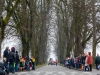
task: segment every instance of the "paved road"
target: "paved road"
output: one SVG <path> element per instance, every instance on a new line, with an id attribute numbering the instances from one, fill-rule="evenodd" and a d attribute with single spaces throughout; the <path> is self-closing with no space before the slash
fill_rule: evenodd
<path id="1" fill-rule="evenodd" d="M 58 66 L 54 66 L 50 65 L 48 66 L 49 65 L 45 66 L 35 70 L 35 71 L 24 72 L 20 72 L 16 74 L 12 74 L 15 75 L 95 75 L 99 74 L 100 75 L 100 71 L 93 70 L 92 72 L 87 72 L 74 70 L 65 68 L 66 67 Z"/>

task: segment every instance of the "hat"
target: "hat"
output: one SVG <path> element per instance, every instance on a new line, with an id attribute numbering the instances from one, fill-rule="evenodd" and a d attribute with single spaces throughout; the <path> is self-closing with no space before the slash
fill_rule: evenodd
<path id="1" fill-rule="evenodd" d="M 13 52 L 15 52 L 15 47 L 12 47 L 11 50 Z"/>

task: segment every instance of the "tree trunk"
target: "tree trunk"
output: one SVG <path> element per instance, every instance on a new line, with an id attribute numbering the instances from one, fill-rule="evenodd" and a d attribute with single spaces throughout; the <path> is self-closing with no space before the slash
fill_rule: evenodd
<path id="1" fill-rule="evenodd" d="M 25 55 L 29 55 L 29 48 L 30 50 L 29 46 L 29 42 L 26 42 L 25 38 L 22 38 L 21 42 L 22 40 L 22 56 L 25 57 L 27 56 Z"/>
<path id="2" fill-rule="evenodd" d="M 4 31 L 3 26 L 3 15 L 2 17 L 3 8 L 5 0 L 0 0 L 0 58 L 1 56 L 1 45 L 3 38 L 4 34 L 3 31 L 4 33 L 3 29 Z M 2 33 L 3 33 L 3 34 L 2 35 Z"/>
<path id="3" fill-rule="evenodd" d="M 95 0 L 93 0 L 93 15 L 92 13 L 93 17 L 92 15 L 93 21 L 93 41 L 92 48 L 93 46 L 92 50 L 93 48 L 92 53 L 94 63 L 93 61 L 94 65 L 95 63 L 96 51 L 96 18 L 94 17 L 96 17 L 95 4 Z"/>
<path id="4" fill-rule="evenodd" d="M 33 57 L 36 57 L 35 52 L 37 48 L 36 49 L 37 46 L 36 45 L 37 39 L 36 41 L 35 30 L 35 18 L 36 6 L 36 0 L 32 0 L 31 2 L 30 0 L 30 16 L 31 14 L 30 19 L 30 23 L 32 27 L 31 28 L 32 33 L 31 44 L 31 53 Z M 35 12 L 34 13 L 34 11 L 35 11 Z"/>

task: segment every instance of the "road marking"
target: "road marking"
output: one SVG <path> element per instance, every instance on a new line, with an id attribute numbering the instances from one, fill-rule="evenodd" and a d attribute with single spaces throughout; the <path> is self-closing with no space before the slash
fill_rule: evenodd
<path id="1" fill-rule="evenodd" d="M 46 72 L 44 75 L 54 74 L 52 72 Z"/>
<path id="2" fill-rule="evenodd" d="M 65 75 L 66 75 L 65 72 L 58 72 L 58 74 Z"/>
<path id="3" fill-rule="evenodd" d="M 22 72 L 17 75 L 19 75 L 29 73 L 27 72 Z"/>
<path id="4" fill-rule="evenodd" d="M 93 73 L 87 72 L 80 72 L 72 71 L 74 72 L 67 71 L 63 72 L 63 71 L 58 72 L 56 71 L 51 72 L 41 71 L 36 72 L 38 71 L 36 71 L 32 72 L 34 71 L 30 72 L 21 72 L 17 74 L 19 75 L 23 75 L 21 74 L 26 75 L 30 75 L 31 74 L 38 75 L 44 74 L 45 75 L 59 75 L 57 74 L 62 75 L 67 75 L 65 74 L 74 75 L 79 75 L 77 74 L 82 75 L 91 75 Z M 29 73 L 30 73 L 30 74 L 29 74 Z"/>
<path id="5" fill-rule="evenodd" d="M 90 72 L 82 72 L 87 75 L 92 75 L 92 73 Z"/>
<path id="6" fill-rule="evenodd" d="M 78 72 L 69 72 L 72 73 L 76 74 Z"/>
<path id="7" fill-rule="evenodd" d="M 46 72 L 46 74 L 52 74 L 52 72 Z"/>
<path id="8" fill-rule="evenodd" d="M 33 74 L 38 75 L 42 72 L 33 72 Z"/>
<path id="9" fill-rule="evenodd" d="M 84 72 L 82 73 L 91 74 L 90 72 L 89 72 Z"/>
<path id="10" fill-rule="evenodd" d="M 74 74 L 69 74 L 72 75 L 76 75 Z"/>

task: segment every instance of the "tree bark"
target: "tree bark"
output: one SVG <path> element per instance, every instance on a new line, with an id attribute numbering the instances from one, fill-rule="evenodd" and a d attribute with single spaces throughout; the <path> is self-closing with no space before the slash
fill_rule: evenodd
<path id="1" fill-rule="evenodd" d="M 93 63 L 95 64 L 96 50 L 96 18 L 94 17 L 96 17 L 95 4 L 95 0 L 93 0 L 93 12 L 92 16 L 93 20 L 93 41 L 92 48 L 93 46 L 92 51 L 93 60 L 94 62 Z"/>

